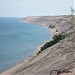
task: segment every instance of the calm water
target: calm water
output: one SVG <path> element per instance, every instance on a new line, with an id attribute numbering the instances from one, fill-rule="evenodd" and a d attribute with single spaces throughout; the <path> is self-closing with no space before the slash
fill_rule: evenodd
<path id="1" fill-rule="evenodd" d="M 30 55 L 34 52 L 37 46 L 38 46 L 46 41 L 51 38 L 51 35 L 49 30 L 45 28 L 38 25 L 29 24 L 25 23 L 19 21 L 20 18 L 0 18 L 0 72 L 2 72 L 7 69 L 13 66 L 21 60 Z"/>

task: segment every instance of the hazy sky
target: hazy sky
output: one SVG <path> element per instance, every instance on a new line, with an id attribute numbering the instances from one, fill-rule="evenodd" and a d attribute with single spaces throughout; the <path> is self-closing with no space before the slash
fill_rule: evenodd
<path id="1" fill-rule="evenodd" d="M 70 8 L 73 7 L 74 7 L 74 2 L 75 0 L 0 0 L 0 17 L 21 17 L 32 16 L 36 16 L 40 15 L 38 16 L 43 15 L 59 15 L 70 14 Z"/>

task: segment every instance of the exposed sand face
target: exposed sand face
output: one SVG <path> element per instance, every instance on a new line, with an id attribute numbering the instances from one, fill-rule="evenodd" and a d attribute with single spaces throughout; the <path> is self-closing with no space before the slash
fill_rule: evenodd
<path id="1" fill-rule="evenodd" d="M 69 20 L 69 16 L 58 16 L 54 17 L 44 16 L 45 17 L 41 16 L 42 17 L 38 16 L 39 17 L 33 16 L 35 17 L 28 17 L 23 19 L 23 21 L 30 23 L 34 23 L 44 25 L 48 27 L 51 25 L 53 25 L 52 31 L 53 33 L 53 35 L 61 33 L 65 34 L 69 34 L 66 38 L 62 40 L 58 43 L 54 45 L 53 46 L 46 49 L 38 54 L 37 54 L 40 49 L 40 48 L 41 47 L 37 48 L 36 53 L 35 53 L 31 56 L 25 59 L 25 60 L 18 64 L 14 67 L 12 69 L 8 70 L 1 74 L 0 75 L 50 75 L 50 72 L 53 70 L 59 70 L 66 69 L 71 72 L 67 73 L 61 73 L 58 75 L 75 75 L 75 31 L 71 28 L 69 27 L 73 26 L 69 23 L 65 21 L 68 20 Z"/>

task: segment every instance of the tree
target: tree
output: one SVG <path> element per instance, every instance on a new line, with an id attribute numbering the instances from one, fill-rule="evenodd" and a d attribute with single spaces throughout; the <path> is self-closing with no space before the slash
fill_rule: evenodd
<path id="1" fill-rule="evenodd" d="M 75 27 L 75 21 L 74 12 L 75 12 L 73 8 L 71 6 L 71 12 L 70 19 L 71 25 L 72 23 Z"/>

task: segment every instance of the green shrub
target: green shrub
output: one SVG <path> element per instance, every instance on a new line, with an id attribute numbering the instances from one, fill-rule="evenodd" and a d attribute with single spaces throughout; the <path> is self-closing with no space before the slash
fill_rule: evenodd
<path id="1" fill-rule="evenodd" d="M 59 42 L 61 40 L 65 38 L 65 35 L 59 34 L 60 35 L 55 35 L 53 38 L 55 44 Z"/>
<path id="2" fill-rule="evenodd" d="M 46 44 L 45 43 L 43 47 L 41 47 L 41 51 L 37 52 L 39 53 L 45 49 L 52 46 L 57 43 L 61 40 L 65 38 L 65 35 L 59 34 L 60 35 L 56 35 L 53 37 L 53 41 L 52 39 L 49 43 L 48 41 Z"/>

